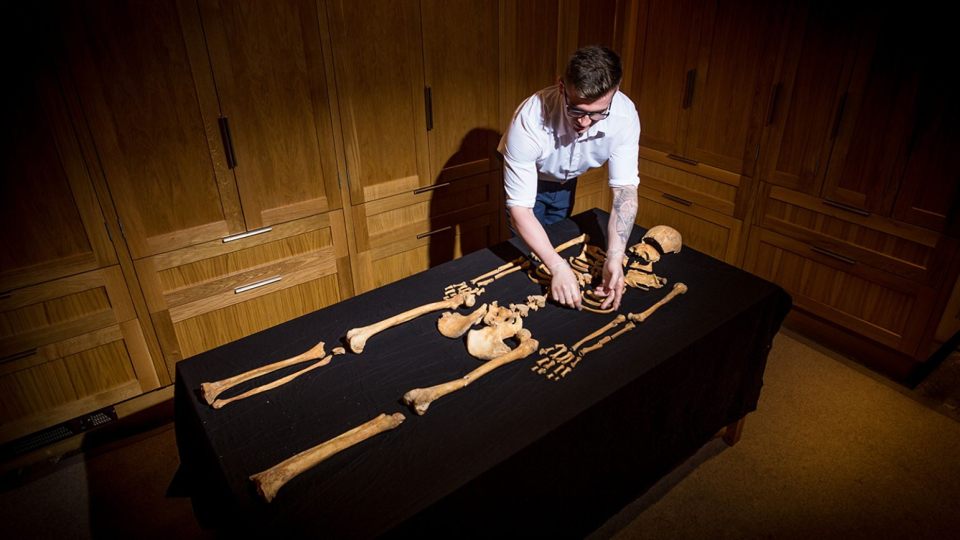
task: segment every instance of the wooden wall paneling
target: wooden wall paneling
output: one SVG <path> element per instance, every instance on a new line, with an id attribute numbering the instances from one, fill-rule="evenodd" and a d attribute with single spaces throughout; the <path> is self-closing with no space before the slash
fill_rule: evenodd
<path id="1" fill-rule="evenodd" d="M 694 204 L 687 205 L 663 197 L 663 193 L 646 186 L 642 179 L 639 191 L 639 206 L 637 214 L 637 223 L 646 228 L 661 224 L 671 226 L 680 232 L 683 238 L 683 245 L 697 250 L 734 265 L 738 265 L 741 257 L 740 237 L 742 226 L 742 221 Z"/>
<path id="2" fill-rule="evenodd" d="M 611 206 L 611 192 L 608 182 L 608 170 L 605 164 L 603 167 L 591 170 L 580 176 L 577 182 L 575 201 L 574 207 L 572 211 L 573 215 L 595 208 L 599 208 L 605 210 L 609 210 Z"/>
<path id="3" fill-rule="evenodd" d="M 160 338 L 168 370 L 172 372 L 176 361 L 223 343 L 228 336 L 234 339 L 321 308 L 353 294 L 352 280 L 349 276 L 349 257 L 342 211 L 336 210 L 273 226 L 270 231 L 229 242 L 216 240 L 185 249 L 153 256 L 136 262 L 151 315 Z M 234 328 L 215 328 L 221 322 Z"/>
<path id="4" fill-rule="evenodd" d="M 685 97 L 696 71 L 696 54 L 699 44 L 703 14 L 695 0 L 637 0 L 637 6 L 633 13 L 637 18 L 633 23 L 635 40 L 630 52 L 631 64 L 624 66 L 629 75 L 625 80 L 625 92 L 636 103 L 641 122 L 641 145 L 669 154 L 682 153 L 682 130 L 689 112 Z"/>
<path id="5" fill-rule="evenodd" d="M 848 85 L 856 52 L 857 37 L 862 34 L 856 9 L 851 3 L 816 1 L 801 9 L 798 2 L 788 17 L 789 25 L 784 34 L 784 41 L 776 74 L 769 92 L 765 117 L 759 177 L 764 181 L 813 195 L 819 194 L 831 147 L 834 120 L 838 111 L 834 110 L 837 98 Z"/>
<path id="6" fill-rule="evenodd" d="M 0 391 L 4 405 L 0 433 L 0 443 L 159 387 L 160 381 L 154 368 L 120 268 L 113 266 L 16 290 L 0 301 Z"/>
<path id="7" fill-rule="evenodd" d="M 437 183 L 496 169 L 499 165 L 496 148 L 500 138 L 498 100 L 498 27 L 499 15 L 497 2 L 475 2 L 468 0 L 421 0 L 425 86 L 430 90 L 430 125 L 427 133 L 431 183 Z"/>
<path id="8" fill-rule="evenodd" d="M 839 96 L 836 137 L 826 171 L 821 196 L 832 201 L 854 207 L 863 211 L 889 216 L 902 172 L 910 134 L 918 84 L 917 75 L 904 50 L 904 38 L 897 20 L 892 16 L 885 20 L 870 24 L 862 37 L 850 84 L 843 95 Z"/>
<path id="9" fill-rule="evenodd" d="M 134 259 L 245 230 L 233 179 L 223 165 L 223 150 L 216 118 L 211 116 L 217 109 L 216 96 L 203 44 L 197 42 L 202 35 L 196 7 L 185 0 L 176 4 L 155 2 L 134 5 L 125 1 L 74 6 L 66 44 L 70 55 L 71 75 L 76 84 L 94 143 Z"/>
<path id="10" fill-rule="evenodd" d="M 327 82 L 316 1 L 306 0 L 290 3 L 252 3 L 227 0 L 203 0 L 200 4 L 204 33 L 211 60 L 222 115 L 228 121 L 237 164 L 233 169 L 242 202 L 247 229 L 254 229 L 338 208 L 340 202 Z"/>
<path id="11" fill-rule="evenodd" d="M 564 68 L 558 65 L 559 27 L 559 4 L 557 0 L 500 0 L 500 114 L 501 130 L 506 130 L 515 112 L 523 100 L 537 91 L 555 83 Z"/>
<path id="12" fill-rule="evenodd" d="M 331 0 L 326 3 L 332 46 L 336 86 L 347 171 L 350 184 L 352 203 L 358 204 L 430 184 L 426 128 L 425 100 L 419 2 L 415 0 L 379 0 L 361 3 L 342 0 Z"/>
<path id="13" fill-rule="evenodd" d="M 782 3 L 759 0 L 721 0 L 708 3 L 704 23 L 704 32 L 699 43 L 699 54 L 691 97 L 683 148 L 679 153 L 687 158 L 746 176 L 753 176 L 759 149 L 761 118 L 776 56 L 770 53 L 779 41 L 784 12 Z"/>
<path id="14" fill-rule="evenodd" d="M 910 356 L 916 354 L 936 297 L 936 290 L 861 264 L 851 263 L 813 251 L 811 245 L 758 227 L 757 234 L 751 235 L 745 266 L 750 271 L 781 285 L 792 295 L 795 307 L 823 318 L 846 329 Z"/>
<path id="15" fill-rule="evenodd" d="M 863 216 L 824 204 L 823 200 L 777 186 L 771 186 L 765 192 L 759 223 L 768 228 L 877 268 L 935 287 L 943 275 L 939 270 L 945 266 L 942 251 L 948 247 L 943 236 L 933 231 L 874 215 Z"/>
<path id="16" fill-rule="evenodd" d="M 51 65 L 42 62 L 22 68 L 8 86 L 12 95 L 5 101 L 0 138 L 3 142 L 3 179 L 0 198 L 0 256 L 0 291 L 5 291 L 115 264 L 117 259 L 99 204 L 62 96 L 59 83 Z"/>

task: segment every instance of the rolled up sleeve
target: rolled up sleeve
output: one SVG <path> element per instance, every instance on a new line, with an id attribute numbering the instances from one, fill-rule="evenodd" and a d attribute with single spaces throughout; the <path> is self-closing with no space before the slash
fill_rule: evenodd
<path id="1" fill-rule="evenodd" d="M 612 149 L 608 163 L 609 179 L 609 187 L 616 187 L 639 186 L 639 180 L 638 166 L 640 127 L 639 118 L 635 109 L 633 109 L 629 127 L 618 135 L 616 143 Z"/>
<path id="2" fill-rule="evenodd" d="M 535 204 L 537 192 L 537 161 L 541 154 L 541 148 L 523 115 L 523 107 L 521 107 L 511 124 L 508 131 L 501 141 L 498 150 L 504 156 L 504 185 L 507 207 L 515 206 L 533 208 Z"/>

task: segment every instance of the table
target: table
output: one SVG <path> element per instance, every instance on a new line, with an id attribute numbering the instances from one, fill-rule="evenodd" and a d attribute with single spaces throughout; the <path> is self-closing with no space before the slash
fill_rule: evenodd
<path id="1" fill-rule="evenodd" d="M 515 238 L 178 363 L 175 392 L 175 422 L 181 466 L 178 476 L 188 484 L 201 523 L 248 533 L 255 529 L 315 537 L 362 537 L 419 533 L 483 536 L 505 531 L 565 537 L 586 535 L 694 453 L 725 426 L 735 423 L 757 407 L 767 354 L 792 301 L 780 287 L 689 248 L 664 257 L 653 269 L 659 276 L 686 283 L 690 289 L 633 330 L 588 355 L 565 379 L 552 382 L 530 370 L 539 354 L 503 367 L 465 388 L 434 402 L 424 416 L 418 416 L 399 401 L 406 391 L 459 378 L 481 362 L 469 356 L 462 341 L 444 338 L 435 328 L 439 313 L 427 315 L 372 337 L 361 355 L 348 353 L 282 387 L 215 410 L 200 400 L 199 384 L 220 379 L 303 352 L 320 340 L 337 347 L 349 328 L 363 326 L 442 297 L 445 285 L 467 280 L 517 257 L 523 242 Z M 404 424 L 338 454 L 290 481 L 269 505 L 258 498 L 248 477 L 383 413 L 404 412 Z M 551 304 L 523 321 L 542 346 L 574 342 L 610 321 L 614 316 L 564 309 Z M 554 246 L 585 231 L 604 248 L 607 213 L 594 209 L 547 228 Z M 542 290 L 519 271 L 491 284 L 478 302 L 518 303 Z M 627 290 L 619 312 L 640 312 L 667 294 L 669 285 L 656 291 Z M 638 242 L 644 230 L 635 227 L 630 243 Z"/>

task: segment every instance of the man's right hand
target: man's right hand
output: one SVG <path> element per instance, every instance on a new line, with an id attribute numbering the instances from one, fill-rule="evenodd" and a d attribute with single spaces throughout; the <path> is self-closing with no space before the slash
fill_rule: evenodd
<path id="1" fill-rule="evenodd" d="M 550 291 L 550 296 L 561 305 L 580 310 L 582 309 L 579 283 L 573 271 L 567 263 L 562 259 L 549 268 L 552 275 Z"/>

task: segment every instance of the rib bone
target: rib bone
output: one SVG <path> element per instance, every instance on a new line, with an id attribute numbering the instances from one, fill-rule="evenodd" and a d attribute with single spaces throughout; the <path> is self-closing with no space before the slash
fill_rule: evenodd
<path id="1" fill-rule="evenodd" d="M 524 328 L 518 335 L 520 343 L 515 349 L 503 355 L 488 361 L 463 377 L 458 379 L 427 388 L 419 388 L 408 391 L 403 397 L 403 402 L 412 407 L 418 415 L 424 415 L 432 402 L 450 393 L 465 387 L 486 374 L 506 364 L 527 357 L 536 350 L 539 344 L 537 340 L 532 338 L 530 332 Z"/>
<path id="2" fill-rule="evenodd" d="M 310 360 L 324 357 L 324 342 L 321 341 L 310 349 L 298 355 L 264 366 L 218 381 L 201 384 L 200 389 L 206 403 L 212 405 L 221 393 L 239 384 L 285 367 Z"/>
<path id="3" fill-rule="evenodd" d="M 470 307 L 475 304 L 475 294 L 457 294 L 449 298 L 441 301 L 423 305 L 367 326 L 349 330 L 346 335 L 350 348 L 355 353 L 362 353 L 368 339 L 380 332 L 395 326 L 402 324 L 427 313 L 448 309 L 455 309 L 462 305 Z"/>
<path id="4" fill-rule="evenodd" d="M 382 414 L 363 424 L 314 447 L 301 452 L 266 470 L 250 476 L 256 487 L 259 494 L 268 502 L 273 500 L 280 488 L 293 478 L 339 452 L 382 432 L 396 428 L 406 419 L 402 413 L 395 413 L 390 415 Z"/>

